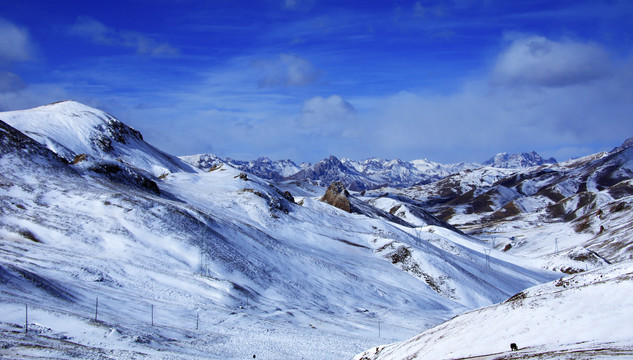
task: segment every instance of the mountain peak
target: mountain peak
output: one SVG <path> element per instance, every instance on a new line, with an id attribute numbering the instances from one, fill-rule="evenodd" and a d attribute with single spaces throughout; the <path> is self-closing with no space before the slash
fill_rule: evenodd
<path id="1" fill-rule="evenodd" d="M 557 163 L 554 158 L 545 159 L 534 151 L 527 153 L 519 153 L 510 155 L 504 152 L 496 154 L 495 156 L 483 163 L 483 165 L 499 168 L 526 168 L 540 165 Z"/>
<path id="2" fill-rule="evenodd" d="M 72 162 L 76 156 L 83 154 L 89 155 L 93 158 L 110 161 L 121 161 L 133 166 L 147 171 L 157 176 L 171 172 L 186 171 L 190 172 L 194 170 L 176 158 L 163 153 L 145 142 L 140 132 L 125 124 L 106 112 L 72 100 L 68 100 L 26 110 L 14 111 L 0 113 L 2 120 L 68 161 Z"/>
<path id="3" fill-rule="evenodd" d="M 627 149 L 628 148 L 633 147 L 633 137 L 629 137 L 631 138 L 626 139 L 620 146 L 615 148 L 612 151 L 611 149 L 611 153 Z"/>

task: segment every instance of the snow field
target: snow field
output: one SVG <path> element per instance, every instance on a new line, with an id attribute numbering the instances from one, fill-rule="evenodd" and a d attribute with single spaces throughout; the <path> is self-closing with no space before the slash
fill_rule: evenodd
<path id="1" fill-rule="evenodd" d="M 633 301 L 630 296 L 633 286 L 633 263 L 629 262 L 583 274 L 575 275 L 529 289 L 502 303 L 466 313 L 403 342 L 387 346 L 376 356 L 372 350 L 356 356 L 355 360 L 367 355 L 371 359 L 453 359 L 508 352 L 510 343 L 515 343 L 527 354 L 574 349 L 586 351 L 599 347 L 629 348 L 629 355 L 633 356 L 633 329 L 629 325 L 633 319 Z"/>

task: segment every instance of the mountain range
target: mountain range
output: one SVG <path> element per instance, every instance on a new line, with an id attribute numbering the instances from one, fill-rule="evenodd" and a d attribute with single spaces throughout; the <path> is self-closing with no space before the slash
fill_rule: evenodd
<path id="1" fill-rule="evenodd" d="M 193 166 L 206 170 L 220 163 L 224 163 L 241 170 L 265 179 L 277 181 L 288 180 L 310 181 L 321 186 L 326 186 L 335 181 L 341 181 L 350 191 L 361 191 L 386 187 L 397 188 L 404 188 L 416 185 L 431 183 L 452 174 L 465 170 L 470 170 L 486 167 L 509 169 L 520 169 L 547 164 L 555 164 L 556 160 L 552 158 L 546 160 L 534 152 L 509 155 L 505 153 L 498 154 L 481 164 L 469 162 L 463 162 L 452 164 L 442 164 L 425 159 L 415 160 L 409 162 L 397 159 L 388 160 L 377 158 L 372 158 L 359 161 L 346 158 L 340 159 L 333 155 L 314 164 L 304 163 L 297 165 L 291 160 L 287 159 L 274 161 L 264 157 L 251 161 L 241 161 L 228 158 L 223 159 L 211 154 L 201 154 L 190 156 L 181 156 L 182 160 Z"/>
<path id="2" fill-rule="evenodd" d="M 513 168 L 471 164 L 441 165 L 424 160 L 410 161 L 371 159 L 359 162 L 331 157 L 312 165 L 263 159 L 244 163 L 205 155 L 176 158 L 145 142 L 141 134 L 105 112 L 70 100 L 27 110 L 0 113 L 0 314 L 0 356 L 8 358 L 106 358 L 323 359 L 358 358 L 411 358 L 436 333 L 447 345 L 438 340 L 430 358 L 450 358 L 447 348 L 456 341 L 472 341 L 477 324 L 493 326 L 495 319 L 504 316 L 503 327 L 529 320 L 533 309 L 560 309 L 559 303 L 575 304 L 574 313 L 585 309 L 592 317 L 581 317 L 595 328 L 586 337 L 568 336 L 556 345 L 556 351 L 596 349 L 595 344 L 631 355 L 626 328 L 614 333 L 614 303 L 625 313 L 632 313 L 630 302 L 589 296 L 584 302 L 578 291 L 596 293 L 629 291 L 625 281 L 631 272 L 632 149 L 627 147 L 562 163 Z M 528 343 L 530 329 L 523 326 L 503 335 L 486 334 L 489 343 L 518 339 L 519 346 L 552 346 L 544 335 Z M 549 327 L 563 331 L 574 314 L 547 322 Z M 498 351 L 493 347 L 478 346 L 475 355 Z M 415 336 L 403 345 L 381 346 Z M 346 206 L 333 206 L 326 195 L 333 197 Z M 470 322 L 469 337 L 458 334 Z M 275 180 L 261 175 L 271 172 L 279 174 Z M 508 164 L 525 164 L 503 157 Z"/>

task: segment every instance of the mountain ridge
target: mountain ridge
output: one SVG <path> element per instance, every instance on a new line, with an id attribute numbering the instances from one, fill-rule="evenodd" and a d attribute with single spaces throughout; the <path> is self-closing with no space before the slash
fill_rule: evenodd
<path id="1" fill-rule="evenodd" d="M 484 163 L 463 162 L 451 164 L 436 163 L 425 159 L 406 161 L 395 159 L 370 158 L 358 161 L 347 158 L 338 159 L 334 154 L 313 164 L 305 163 L 299 165 L 288 159 L 274 161 L 264 157 L 249 161 L 243 161 L 226 158 L 222 159 L 212 154 L 202 154 L 179 157 L 184 161 L 205 171 L 221 162 L 262 178 L 276 181 L 293 180 L 312 181 L 325 188 L 335 181 L 341 181 L 350 191 L 357 191 L 370 190 L 384 187 L 403 188 L 434 182 L 464 170 L 472 170 L 487 166 L 494 168 L 511 169 L 517 170 L 545 164 L 553 164 L 557 162 L 552 158 L 545 160 L 535 152 L 509 155 L 505 153 L 501 153 Z"/>

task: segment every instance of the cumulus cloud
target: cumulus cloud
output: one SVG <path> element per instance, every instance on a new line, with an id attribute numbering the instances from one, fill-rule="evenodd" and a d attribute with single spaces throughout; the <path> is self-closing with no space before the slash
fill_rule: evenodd
<path id="1" fill-rule="evenodd" d="M 315 83 L 319 77 L 319 72 L 311 62 L 298 56 L 290 54 L 280 54 L 276 59 L 264 59 L 254 62 L 253 66 L 259 71 L 260 77 L 258 82 L 260 88 L 280 86 L 284 87 L 295 86 L 303 86 Z"/>
<path id="2" fill-rule="evenodd" d="M 630 90 L 633 86 L 633 58 L 619 60 L 594 44 L 553 40 L 534 36 L 513 42 L 500 52 L 496 66 L 487 74 L 463 84 L 459 90 L 448 94 L 438 94 L 403 92 L 386 97 L 376 97 L 353 100 L 359 111 L 358 116 L 372 133 L 367 135 L 376 153 L 386 156 L 400 157 L 408 153 L 410 158 L 427 157 L 437 161 L 456 161 L 463 160 L 482 161 L 498 152 L 519 152 L 535 150 L 546 156 L 553 156 L 560 160 L 589 154 L 588 145 L 595 151 L 608 150 L 633 134 L 633 122 L 629 121 L 633 110 L 633 95 Z"/>
<path id="3" fill-rule="evenodd" d="M 137 54 L 156 56 L 177 55 L 180 50 L 167 43 L 157 41 L 145 35 L 138 32 L 128 31 L 113 29 L 94 19 L 86 16 L 82 16 L 77 19 L 75 24 L 70 28 L 69 32 L 74 35 L 80 36 L 102 45 L 124 47 L 134 49 Z"/>
<path id="4" fill-rule="evenodd" d="M 0 62 L 8 63 L 26 61 L 30 59 L 33 51 L 31 41 L 30 42 L 28 31 L 19 27 L 12 23 L 0 18 Z"/>
<path id="5" fill-rule="evenodd" d="M 556 41 L 539 36 L 532 36 L 514 40 L 510 45 L 497 59 L 492 75 L 493 82 L 497 84 L 510 85 L 532 85 L 550 87 L 559 87 L 586 83 L 603 77 L 609 74 L 611 66 L 611 61 L 608 53 L 597 45 L 590 43 L 575 42 L 566 40 Z"/>
<path id="6" fill-rule="evenodd" d="M 0 111 L 17 109 L 34 103 L 33 100 L 39 98 L 33 92 L 27 89 L 27 85 L 20 76 L 14 70 L 16 63 L 29 61 L 33 59 L 35 51 L 27 29 L 21 27 L 0 17 Z"/>
<path id="7" fill-rule="evenodd" d="M 324 136 L 336 135 L 345 137 L 350 135 L 350 131 L 353 126 L 352 122 L 355 120 L 355 109 L 351 104 L 338 95 L 332 95 L 326 98 L 319 96 L 314 97 L 304 102 L 301 115 L 297 119 L 297 126 L 305 132 L 317 135 Z"/>

